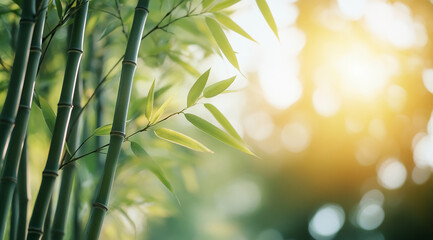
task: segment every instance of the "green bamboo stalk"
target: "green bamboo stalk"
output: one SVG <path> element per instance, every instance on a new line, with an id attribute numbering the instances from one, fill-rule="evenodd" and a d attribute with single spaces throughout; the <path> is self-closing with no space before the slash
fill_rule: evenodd
<path id="1" fill-rule="evenodd" d="M 17 115 L 16 126 L 11 134 L 10 145 L 14 147 L 9 148 L 4 164 L 3 169 L 0 186 L 0 213 L 0 240 L 4 235 L 7 215 L 11 203 L 14 190 L 16 186 L 16 180 L 18 172 L 18 168 L 21 156 L 21 152 L 27 129 L 31 106 L 35 81 L 39 62 L 41 54 L 42 38 L 43 30 L 45 22 L 47 0 L 41 0 L 37 2 L 41 7 L 38 15 L 37 22 L 34 33 L 33 33 L 29 59 L 22 92 L 19 109 Z"/>
<path id="2" fill-rule="evenodd" d="M 29 192 L 29 188 L 27 174 L 28 174 L 27 169 L 27 141 L 25 138 L 22 151 L 18 175 L 18 185 L 19 207 L 18 229 L 17 236 L 16 240 L 25 240 L 27 235 L 27 231 L 26 230 L 28 222 L 27 220 L 28 212 L 28 205 L 30 196 Z"/>
<path id="3" fill-rule="evenodd" d="M 16 239 L 18 223 L 19 208 L 19 204 L 18 193 L 15 189 L 13 196 L 10 217 L 9 238 L 10 240 L 14 240 Z"/>
<path id="4" fill-rule="evenodd" d="M 52 221 L 53 214 L 52 213 L 54 205 L 52 199 L 50 199 L 50 203 L 49 204 L 47 213 L 45 218 L 43 231 L 46 233 L 42 236 L 41 240 L 50 240 L 51 238 L 51 234 L 50 230 Z"/>
<path id="5" fill-rule="evenodd" d="M 120 81 L 112 126 L 112 130 L 110 134 L 110 143 L 104 169 L 101 183 L 96 195 L 95 201 L 92 207 L 91 215 L 87 224 L 86 239 L 95 240 L 99 237 L 105 215 L 108 209 L 109 198 L 113 183 L 117 163 L 121 148 L 125 135 L 125 129 L 127 114 L 130 98 L 133 79 L 136 67 L 136 62 L 142 35 L 148 12 L 149 0 L 139 0 L 135 12 L 130 35 L 128 41 L 124 59 L 122 63 L 122 68 Z"/>
<path id="6" fill-rule="evenodd" d="M 42 229 L 46 214 L 48 209 L 48 205 L 51 197 L 56 179 L 58 175 L 59 162 L 63 151 L 67 131 L 70 119 L 72 108 L 72 100 L 74 93 L 75 84 L 80 63 L 83 51 L 83 45 L 85 25 L 87 17 L 89 0 L 82 0 L 77 3 L 78 10 L 75 16 L 73 29 L 70 42 L 63 85 L 62 87 L 54 129 L 47 161 L 43 174 L 42 182 L 36 200 L 29 226 L 27 240 L 35 239 L 39 240 L 43 233 Z"/>
<path id="7" fill-rule="evenodd" d="M 3 160 L 9 141 L 11 132 L 14 125 L 23 86 L 25 73 L 26 71 L 29 54 L 31 40 L 35 24 L 36 4 L 36 0 L 23 0 L 22 5 L 22 12 L 18 35 L 18 42 L 10 79 L 7 95 L 0 116 L 0 166 Z"/>
<path id="8" fill-rule="evenodd" d="M 51 235 L 52 239 L 60 240 L 64 238 L 66 222 L 68 214 L 71 196 L 73 183 L 74 178 L 76 169 L 76 162 L 66 166 L 63 170 L 60 189 L 59 196 L 56 209 L 52 227 L 51 231 Z M 76 85 L 73 100 L 73 108 L 71 116 L 71 119 L 75 119 L 78 115 L 81 110 L 81 94 L 82 94 L 80 77 L 77 77 Z M 77 126 L 70 132 L 70 136 L 68 142 L 69 151 L 73 152 L 76 150 L 79 144 L 80 136 L 80 123 L 78 122 Z M 71 156 L 67 152 L 65 159 L 69 159 Z"/>
<path id="9" fill-rule="evenodd" d="M 74 220 L 73 228 L 72 239 L 78 240 L 82 240 L 81 234 L 82 230 L 80 229 L 82 228 L 79 213 L 81 206 L 81 202 L 80 198 L 81 194 L 81 179 L 79 174 L 77 174 L 76 177 L 75 181 L 74 202 L 74 211 L 73 222 Z"/>
<path id="10" fill-rule="evenodd" d="M 96 125 L 97 127 L 102 126 L 103 122 L 103 91 L 98 91 L 95 96 L 97 101 L 96 104 Z M 96 79 L 98 80 L 103 78 L 103 67 L 104 57 L 102 54 L 97 58 L 96 67 Z M 96 154 L 97 162 L 96 167 L 98 170 L 102 170 L 104 165 L 104 160 L 102 155 L 100 154 Z M 97 136 L 95 146 L 96 144 L 96 149 L 102 146 L 102 136 Z"/>

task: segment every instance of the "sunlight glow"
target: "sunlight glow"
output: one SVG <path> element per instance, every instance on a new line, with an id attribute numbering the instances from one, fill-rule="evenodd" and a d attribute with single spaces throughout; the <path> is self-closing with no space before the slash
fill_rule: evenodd
<path id="1" fill-rule="evenodd" d="M 412 171 L 412 175 L 411 176 L 414 183 L 418 184 L 422 184 L 424 183 L 430 178 L 431 172 L 429 168 L 424 168 L 414 167 Z"/>
<path id="2" fill-rule="evenodd" d="M 245 118 L 244 123 L 245 128 L 248 135 L 248 136 L 257 141 L 261 141 L 264 140 L 269 137 L 272 133 L 274 129 L 274 124 L 272 119 L 268 113 L 261 111 L 259 112 L 251 113 Z"/>
<path id="3" fill-rule="evenodd" d="M 380 226 L 384 219 L 385 215 L 385 213 L 383 209 L 380 205 L 374 204 L 368 204 L 360 207 L 356 218 L 357 222 L 357 223 L 362 229 L 367 230 L 371 230 L 375 229 Z"/>
<path id="4" fill-rule="evenodd" d="M 293 122 L 288 124 L 284 127 L 284 128 L 281 133 L 281 139 L 286 149 L 290 151 L 295 153 L 300 152 L 306 149 L 308 146 L 310 142 L 311 138 L 311 130 L 305 126 L 305 124 L 297 122 Z"/>
<path id="5" fill-rule="evenodd" d="M 389 158 L 380 165 L 378 172 L 378 179 L 380 184 L 384 187 L 391 190 L 399 188 L 403 185 L 406 179 L 407 173 L 405 166 L 399 161 L 395 158 Z"/>
<path id="6" fill-rule="evenodd" d="M 433 69 L 425 69 L 422 74 L 423 81 L 424 85 L 429 92 L 432 93 L 433 93 Z"/>
<path id="7" fill-rule="evenodd" d="M 336 114 L 340 108 L 341 103 L 339 97 L 335 91 L 331 88 L 327 86 L 323 86 L 316 89 L 313 94 L 313 104 L 315 109 L 317 113 L 323 116 L 328 117 L 332 116 Z"/>
<path id="8" fill-rule="evenodd" d="M 359 19 L 363 16 L 366 6 L 366 0 L 338 0 L 338 5 L 341 11 L 343 12 L 345 16 L 349 17 L 351 19 Z"/>
<path id="9" fill-rule="evenodd" d="M 317 239 L 321 239 L 325 237 L 331 237 L 335 235 L 339 231 L 343 225 L 345 220 L 345 214 L 343 209 L 339 205 L 333 204 L 328 204 L 321 207 L 315 214 L 311 220 L 309 224 L 309 231 L 312 236 Z"/>
<path id="10" fill-rule="evenodd" d="M 389 73 L 387 72 L 383 62 L 378 56 L 375 56 L 368 52 L 368 48 L 366 49 L 357 48 L 340 57 L 336 64 L 341 75 L 342 85 L 344 90 L 348 91 L 348 94 L 354 94 L 363 97 L 373 97 L 383 90 L 389 79 Z"/>
<path id="11" fill-rule="evenodd" d="M 388 42 L 398 48 L 422 47 L 422 46 L 426 45 L 428 39 L 426 30 L 423 24 L 413 19 L 410 9 L 404 4 L 400 2 L 396 2 L 392 4 L 384 1 L 369 1 L 365 13 L 365 22 L 368 29 L 379 38 Z"/>

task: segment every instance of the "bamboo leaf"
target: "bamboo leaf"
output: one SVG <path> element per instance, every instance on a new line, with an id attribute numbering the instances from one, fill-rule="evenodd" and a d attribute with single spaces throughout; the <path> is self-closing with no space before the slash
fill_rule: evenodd
<path id="1" fill-rule="evenodd" d="M 147 98 L 146 104 L 145 115 L 149 120 L 151 119 L 152 111 L 153 111 L 154 95 L 154 88 L 155 82 L 154 80 L 149 90 L 149 92 Z"/>
<path id="2" fill-rule="evenodd" d="M 182 67 L 187 71 L 194 76 L 199 76 L 200 74 L 195 68 L 188 63 L 179 58 L 179 57 L 172 54 L 169 54 L 170 59 Z"/>
<path id="3" fill-rule="evenodd" d="M 112 124 L 107 124 L 105 125 L 100 127 L 94 130 L 94 133 L 93 131 L 92 136 L 98 136 L 109 135 L 111 131 L 112 127 Z"/>
<path id="4" fill-rule="evenodd" d="M 144 158 L 143 162 L 148 169 L 157 177 L 172 194 L 177 198 L 177 197 L 171 184 L 171 183 L 165 175 L 165 174 L 162 169 L 157 162 L 154 161 L 150 156 L 138 143 L 131 141 L 130 142 L 130 146 L 132 151 L 137 157 L 141 159 Z"/>
<path id="5" fill-rule="evenodd" d="M 262 14 L 269 26 L 272 30 L 278 39 L 279 39 L 278 32 L 278 30 L 275 22 L 269 7 L 266 1 L 267 0 L 256 0 L 256 2 Z"/>
<path id="6" fill-rule="evenodd" d="M 211 112 L 211 113 L 215 118 L 221 125 L 229 134 L 237 139 L 242 142 L 243 141 L 242 139 L 234 128 L 227 119 L 214 105 L 207 103 L 203 105 Z"/>
<path id="7" fill-rule="evenodd" d="M 178 132 L 165 128 L 160 128 L 155 130 L 154 131 L 156 135 L 156 136 L 162 139 L 182 146 L 196 151 L 203 152 L 208 152 L 213 153 L 212 151 L 202 144 L 192 138 Z"/>
<path id="8" fill-rule="evenodd" d="M 206 98 L 210 98 L 218 95 L 223 92 L 232 84 L 236 77 L 237 76 L 233 76 L 233 77 L 221 81 L 216 83 L 209 86 L 204 89 L 203 96 Z"/>
<path id="9" fill-rule="evenodd" d="M 219 13 L 214 13 L 215 16 L 218 21 L 226 27 L 233 31 L 250 40 L 254 42 L 256 42 L 249 34 L 236 23 L 229 17 L 223 14 Z"/>
<path id="10" fill-rule="evenodd" d="M 173 96 L 172 96 L 166 100 L 161 106 L 152 116 L 150 119 L 150 124 L 152 124 L 157 121 L 158 121 L 161 116 L 164 112 L 169 104 L 173 98 Z"/>
<path id="11" fill-rule="evenodd" d="M 55 0 L 55 3 L 57 12 L 59 19 L 62 19 L 63 12 L 62 5 L 60 0 Z"/>
<path id="12" fill-rule="evenodd" d="M 47 101 L 48 100 L 46 100 L 40 96 L 39 97 L 39 101 L 44 119 L 51 133 L 53 132 L 56 119 L 56 116 L 53 110 Z"/>
<path id="13" fill-rule="evenodd" d="M 99 40 L 100 40 L 109 35 L 110 34 L 119 27 L 121 26 L 119 24 L 115 24 L 111 23 L 113 24 L 108 24 L 99 38 Z"/>
<path id="14" fill-rule="evenodd" d="M 227 38 L 219 24 L 215 20 L 208 17 L 206 17 L 205 21 L 210 31 L 217 43 L 219 47 L 225 56 L 234 67 L 239 70 L 239 67 L 235 53 Z"/>
<path id="15" fill-rule="evenodd" d="M 210 67 L 208 70 L 199 77 L 191 88 L 188 94 L 187 99 L 187 107 L 189 107 L 196 103 L 196 102 L 200 96 L 204 89 L 208 79 L 210 72 Z"/>
<path id="16" fill-rule="evenodd" d="M 202 2 L 202 6 L 204 10 L 206 8 L 211 4 L 212 4 L 214 0 L 203 0 Z"/>
<path id="17" fill-rule="evenodd" d="M 213 12 L 214 12 L 222 10 L 231 6 L 241 1 L 239 0 L 226 0 L 217 4 L 208 11 Z"/>
<path id="18" fill-rule="evenodd" d="M 236 139 L 225 132 L 221 130 L 207 121 L 195 115 L 186 113 L 185 115 L 186 119 L 196 127 L 198 128 L 207 134 L 239 150 L 251 155 L 255 156 L 255 154 L 250 151 L 245 145 Z"/>

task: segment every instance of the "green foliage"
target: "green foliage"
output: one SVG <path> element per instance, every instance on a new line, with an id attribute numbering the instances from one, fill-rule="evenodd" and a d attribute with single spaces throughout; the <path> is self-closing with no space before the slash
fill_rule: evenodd
<path id="1" fill-rule="evenodd" d="M 194 103 L 195 104 L 198 99 L 202 93 L 206 85 L 207 81 L 209 77 L 210 71 L 210 67 L 208 70 L 199 77 L 191 88 L 188 94 L 187 99 L 187 107 L 191 107 Z"/>
<path id="2" fill-rule="evenodd" d="M 214 38 L 221 50 L 228 60 L 235 68 L 239 70 L 239 66 L 235 53 L 228 40 L 225 34 L 219 24 L 214 19 L 207 17 L 206 16 L 205 20 L 208 27 Z"/>
<path id="3" fill-rule="evenodd" d="M 216 96 L 225 91 L 234 81 L 236 77 L 237 76 L 233 76 L 233 77 L 218 82 L 209 86 L 204 89 L 203 96 L 206 98 L 211 98 Z"/>
<path id="4" fill-rule="evenodd" d="M 56 116 L 48 101 L 43 98 L 39 96 L 39 101 L 42 113 L 45 121 L 51 133 L 53 132 L 56 119 Z"/>
<path id="5" fill-rule="evenodd" d="M 278 32 L 278 30 L 275 22 L 269 7 L 266 1 L 267 0 L 256 0 L 256 2 L 262 14 L 269 26 L 272 30 L 277 38 L 279 39 Z"/>
<path id="6" fill-rule="evenodd" d="M 178 132 L 165 128 L 160 128 L 154 130 L 156 136 L 160 138 L 168 141 L 185 147 L 196 151 L 203 152 L 209 152 L 213 152 L 210 150 L 205 146 L 192 138 Z"/>
<path id="7" fill-rule="evenodd" d="M 155 82 L 154 80 L 149 90 L 147 98 L 146 105 L 145 116 L 150 120 L 152 115 L 154 100 L 154 90 Z"/>
<path id="8" fill-rule="evenodd" d="M 253 155 L 254 155 L 242 142 L 230 135 L 213 125 L 207 121 L 197 116 L 192 114 L 186 113 L 185 115 L 186 119 L 196 127 L 204 132 L 209 135 L 219 140 L 224 143 L 233 147 L 248 154 Z"/>

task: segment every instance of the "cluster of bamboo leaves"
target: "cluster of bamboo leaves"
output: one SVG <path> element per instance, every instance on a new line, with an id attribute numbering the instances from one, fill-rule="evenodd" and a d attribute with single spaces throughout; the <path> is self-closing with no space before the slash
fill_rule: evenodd
<path id="1" fill-rule="evenodd" d="M 236 55 L 223 29 L 230 30 L 250 40 L 256 41 L 230 18 L 230 8 L 241 0 L 161 0 L 157 1 L 139 0 L 137 4 L 119 1 L 57 0 L 16 0 L 5 4 L 0 4 L 1 31 L 7 33 L 0 38 L 2 46 L 0 50 L 0 88 L 3 105 L 0 117 L 1 182 L 0 189 L 0 238 L 26 239 L 98 239 L 109 206 L 134 223 L 119 205 L 141 205 L 143 198 L 109 202 L 117 169 L 127 171 L 123 166 L 138 159 L 140 167 L 153 173 L 177 200 L 173 185 L 158 157 L 147 152 L 154 152 L 156 138 L 188 149 L 171 148 L 170 155 L 191 151 L 212 153 L 211 149 L 193 138 L 177 131 L 159 125 L 178 115 L 183 115 L 188 122 L 208 135 L 247 154 L 253 155 L 229 121 L 217 108 L 205 100 L 227 92 L 236 75 L 209 85 L 210 68 L 202 74 L 193 66 L 200 61 L 188 47 L 193 46 L 198 47 L 205 57 L 222 53 L 235 69 L 240 70 Z M 34 185 L 26 183 L 35 176 L 28 176 L 29 168 L 27 158 L 45 165 L 34 203 L 28 211 L 29 192 Z M 197 78 L 186 96 L 186 105 L 174 107 L 177 96 L 167 94 L 177 91 L 191 75 Z M 277 37 L 277 29 L 266 0 L 256 0 L 258 8 Z M 220 128 L 195 114 L 187 113 L 189 109 L 202 104 L 220 124 Z M 50 144 L 47 160 L 32 154 L 39 145 L 33 142 L 42 134 Z M 139 95 L 133 82 L 134 78 L 150 82 L 152 76 L 159 76 L 151 84 L 145 97 Z M 119 83 L 118 94 L 111 94 L 111 89 L 115 89 Z M 47 128 L 41 127 L 39 119 L 44 119 Z M 84 205 L 91 209 L 90 213 L 83 213 Z M 121 150 L 127 140 L 130 148 Z M 57 112 L 50 106 L 57 101 Z M 62 179 L 56 180 L 59 173 Z"/>

